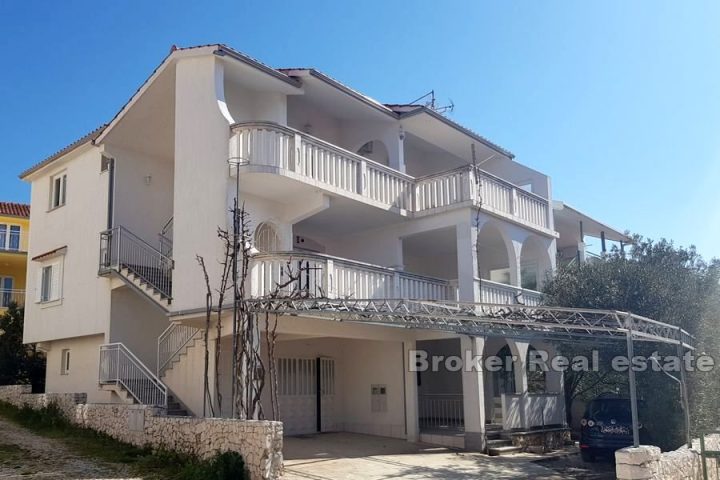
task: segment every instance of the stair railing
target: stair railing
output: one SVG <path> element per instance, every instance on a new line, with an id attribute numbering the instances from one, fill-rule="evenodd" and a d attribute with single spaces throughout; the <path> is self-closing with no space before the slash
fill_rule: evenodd
<path id="1" fill-rule="evenodd" d="M 171 291 L 173 259 L 158 250 L 122 226 L 117 226 L 112 229 L 101 232 L 100 265 L 100 271 L 115 270 L 119 272 L 123 269 L 127 269 L 159 292 L 168 299 L 172 299 Z"/>
<path id="2" fill-rule="evenodd" d="M 168 390 L 166 386 L 122 343 L 112 343 L 100 345 L 99 382 L 104 385 L 113 384 L 123 388 L 140 404 L 163 407 L 167 407 Z"/>
<path id="3" fill-rule="evenodd" d="M 168 257 L 172 257 L 173 245 L 173 237 L 174 217 L 171 217 L 166 223 L 163 227 L 161 231 L 158 235 L 159 240 L 160 252 Z"/>
<path id="4" fill-rule="evenodd" d="M 176 323 L 172 323 L 158 338 L 157 359 L 157 376 L 161 378 L 165 371 L 171 363 L 193 340 L 199 334 L 200 329 Z"/>

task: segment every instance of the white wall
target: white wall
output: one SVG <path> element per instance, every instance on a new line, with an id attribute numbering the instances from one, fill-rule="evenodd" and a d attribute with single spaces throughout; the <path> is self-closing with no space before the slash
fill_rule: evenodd
<path id="1" fill-rule="evenodd" d="M 123 286 L 112 291 L 112 306 L 109 339 L 108 343 L 121 342 L 134 354 L 152 371 L 156 371 L 157 355 L 157 340 L 159 336 L 169 325 L 168 317 L 158 308 L 152 305 L 139 294 L 128 287 Z"/>
<path id="2" fill-rule="evenodd" d="M 25 343 L 105 333 L 108 327 L 110 302 L 109 280 L 98 277 L 100 234 L 106 227 L 108 174 L 100 172 L 100 149 L 91 147 L 84 147 L 67 155 L 64 160 L 56 161 L 52 167 L 33 177 L 31 188 L 31 226 L 28 258 L 30 259 L 62 247 L 68 247 L 63 260 L 62 298 L 58 301 L 46 304 L 36 304 L 38 280 L 41 274 L 41 263 L 29 259 L 27 270 L 27 291 L 24 338 Z M 63 171 L 67 173 L 67 196 L 65 205 L 50 211 L 50 176 Z"/>
<path id="3" fill-rule="evenodd" d="M 225 80 L 225 97 L 229 111 L 235 122 L 260 121 L 268 121 L 277 123 L 283 125 L 287 125 L 287 107 L 286 96 L 280 93 L 254 91 L 244 87 L 235 82 Z"/>
<path id="4" fill-rule="evenodd" d="M 50 342 L 47 357 L 46 386 L 44 390 L 48 393 L 88 393 L 88 402 L 97 403 L 104 403 L 111 401 L 111 393 L 100 390 L 98 382 L 99 362 L 99 347 L 104 341 L 104 337 L 100 335 L 91 336 Z M 70 368 L 67 374 L 61 374 L 61 354 L 64 349 L 70 349 Z"/>
<path id="5" fill-rule="evenodd" d="M 158 235 L 165 224 L 173 214 L 173 192 L 174 168 L 172 159 L 164 159 L 113 146 L 106 149 L 115 160 L 115 214 L 114 225 L 125 227 L 153 246 L 158 247 Z M 149 175 L 150 181 L 145 180 Z"/>

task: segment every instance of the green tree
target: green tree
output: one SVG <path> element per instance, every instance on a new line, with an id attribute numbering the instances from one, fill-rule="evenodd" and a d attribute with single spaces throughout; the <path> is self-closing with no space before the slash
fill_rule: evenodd
<path id="1" fill-rule="evenodd" d="M 23 345 L 23 329 L 24 311 L 12 302 L 6 311 L 0 315 L 0 385 L 25 384 L 31 384 L 34 391 L 43 391 L 45 378 L 45 356 L 38 350 L 35 344 Z"/>
<path id="2" fill-rule="evenodd" d="M 705 262 L 693 247 L 681 248 L 666 240 L 656 242 L 636 236 L 628 256 L 614 250 L 602 260 L 561 267 L 555 276 L 545 283 L 545 302 L 549 305 L 584 308 L 610 309 L 629 312 L 681 327 L 697 337 L 698 352 L 706 352 L 720 361 L 717 334 L 720 316 L 720 261 Z M 639 395 L 645 398 L 644 423 L 656 443 L 665 448 L 673 448 L 682 443 L 684 422 L 679 405 L 680 394 L 678 384 L 660 372 L 648 370 L 637 375 Z M 626 355 L 624 342 L 613 345 L 593 346 L 567 343 L 561 346 L 564 354 L 570 356 L 589 353 L 593 347 L 600 351 L 600 372 L 567 372 L 565 376 L 565 390 L 568 412 L 575 399 L 589 400 L 604 392 L 627 393 L 627 376 L 610 370 L 610 360 L 614 355 Z M 708 374 L 690 372 L 689 376 L 691 415 L 695 430 L 701 425 L 720 425 L 717 399 L 720 394 L 720 379 L 714 371 Z M 676 347 L 636 341 L 635 355 L 650 356 L 655 350 L 661 355 L 673 355 Z"/>

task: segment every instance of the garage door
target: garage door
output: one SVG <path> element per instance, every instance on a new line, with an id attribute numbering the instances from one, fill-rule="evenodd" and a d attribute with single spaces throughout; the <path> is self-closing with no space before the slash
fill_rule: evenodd
<path id="1" fill-rule="evenodd" d="M 284 424 L 284 434 L 289 435 L 296 435 L 330 431 L 335 431 L 337 427 L 335 380 L 335 363 L 333 359 L 327 358 L 279 358 L 278 363 L 278 392 L 280 411 L 280 418 Z"/>

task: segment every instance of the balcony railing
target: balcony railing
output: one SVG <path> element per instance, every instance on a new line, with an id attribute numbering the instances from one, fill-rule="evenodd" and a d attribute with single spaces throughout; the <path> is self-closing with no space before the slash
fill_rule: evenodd
<path id="1" fill-rule="evenodd" d="M 0 308 L 6 308 L 12 303 L 16 303 L 20 307 L 24 307 L 25 301 L 25 290 L 15 289 L 0 289 Z"/>
<path id="2" fill-rule="evenodd" d="M 302 274 L 291 284 L 286 286 L 286 291 L 301 291 L 313 296 L 335 298 L 379 299 L 384 298 L 402 298 L 426 300 L 454 300 L 456 296 L 456 289 L 449 281 L 410 273 L 397 271 L 392 269 L 330 256 L 300 252 L 282 252 L 254 256 L 250 270 L 251 295 L 257 297 L 271 294 L 277 286 L 287 283 L 290 278 L 288 269 Z"/>
<path id="3" fill-rule="evenodd" d="M 12 230 L 4 230 L 0 229 L 0 253 L 5 252 L 27 252 L 28 248 L 28 231 L 22 230 L 19 232 Z"/>
<path id="4" fill-rule="evenodd" d="M 464 413 L 463 394 L 420 394 L 418 403 L 419 416 L 419 426 L 421 430 L 430 431 L 446 431 L 455 432 L 464 430 Z"/>
<path id="5" fill-rule="evenodd" d="M 542 294 L 538 292 L 484 279 L 480 280 L 476 279 L 476 284 L 480 284 L 480 297 L 482 303 L 505 304 L 523 304 L 529 306 L 536 306 L 540 305 L 542 298 Z"/>
<path id="6" fill-rule="evenodd" d="M 547 199 L 526 191 L 498 177 L 469 165 L 430 176 L 415 178 L 311 136 L 290 128 L 267 122 L 235 124 L 230 142 L 230 156 L 245 160 L 249 166 L 275 167 L 287 175 L 338 193 L 358 198 L 383 208 L 392 208 L 417 213 L 464 203 L 478 205 L 487 211 L 527 225 L 544 229 L 549 229 L 549 208 Z"/>

